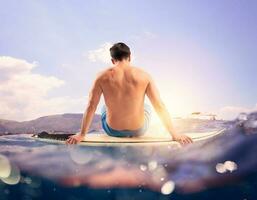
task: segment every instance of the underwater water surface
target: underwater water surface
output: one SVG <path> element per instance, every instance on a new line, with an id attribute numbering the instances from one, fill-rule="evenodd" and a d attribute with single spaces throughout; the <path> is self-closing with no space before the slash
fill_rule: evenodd
<path id="1" fill-rule="evenodd" d="M 217 129 L 227 127 L 224 133 L 207 140 L 196 142 L 190 145 L 182 147 L 170 144 L 160 145 L 152 145 L 90 146 L 54 144 L 36 140 L 29 135 L 10 135 L 0 136 L 0 199 L 67 199 L 71 200 L 90 199 L 164 199 L 246 199 L 257 199 L 257 130 L 257 113 L 252 113 L 244 118 L 228 123 L 218 123 Z M 205 123 L 200 129 L 207 132 L 210 126 Z"/>

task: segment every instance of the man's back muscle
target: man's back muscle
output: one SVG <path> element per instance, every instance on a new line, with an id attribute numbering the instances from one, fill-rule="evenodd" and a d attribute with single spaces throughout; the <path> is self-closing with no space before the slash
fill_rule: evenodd
<path id="1" fill-rule="evenodd" d="M 134 130 L 139 128 L 143 125 L 144 119 L 144 98 L 147 86 L 149 82 L 147 74 L 141 70 L 137 68 L 130 66 L 118 66 L 107 69 L 100 77 L 100 83 L 105 101 L 107 109 L 107 122 L 110 127 L 117 130 Z"/>

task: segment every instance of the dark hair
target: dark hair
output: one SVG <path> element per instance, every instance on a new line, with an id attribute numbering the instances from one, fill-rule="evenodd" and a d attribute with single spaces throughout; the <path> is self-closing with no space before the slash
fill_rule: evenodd
<path id="1" fill-rule="evenodd" d="M 119 42 L 120 43 L 116 43 L 110 48 L 110 52 L 111 56 L 113 59 L 121 61 L 123 59 L 125 59 L 129 57 L 131 53 L 130 50 L 130 49 L 125 43 Z"/>

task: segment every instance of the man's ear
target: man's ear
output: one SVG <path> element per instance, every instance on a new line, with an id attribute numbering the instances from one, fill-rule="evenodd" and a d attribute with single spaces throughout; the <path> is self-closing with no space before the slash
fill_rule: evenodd
<path id="1" fill-rule="evenodd" d="M 130 63 L 131 59 L 131 56 L 129 56 L 128 60 Z"/>
<path id="2" fill-rule="evenodd" d="M 115 63 L 114 59 L 111 59 L 112 63 L 115 64 Z"/>

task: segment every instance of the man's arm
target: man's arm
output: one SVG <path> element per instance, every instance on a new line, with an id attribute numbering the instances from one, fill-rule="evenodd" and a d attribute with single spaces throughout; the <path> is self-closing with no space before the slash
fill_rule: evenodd
<path id="1" fill-rule="evenodd" d="M 165 105 L 161 99 L 159 92 L 152 78 L 150 76 L 149 78 L 149 82 L 146 90 L 146 94 L 151 102 L 154 108 L 164 125 L 168 131 L 172 136 L 173 140 L 175 140 L 181 143 L 182 144 L 192 143 L 192 139 L 189 137 L 188 136 L 176 133 L 176 132 L 172 124 L 171 118 L 168 111 L 167 110 Z"/>
<path id="2" fill-rule="evenodd" d="M 91 90 L 89 94 L 89 99 L 86 110 L 85 110 L 82 121 L 81 128 L 81 132 L 78 134 L 72 136 L 67 140 L 66 141 L 67 144 L 75 144 L 83 140 L 84 137 L 88 131 L 93 118 L 102 93 L 102 91 L 99 81 L 100 83 L 100 78 L 98 77 L 95 81 Z"/>

